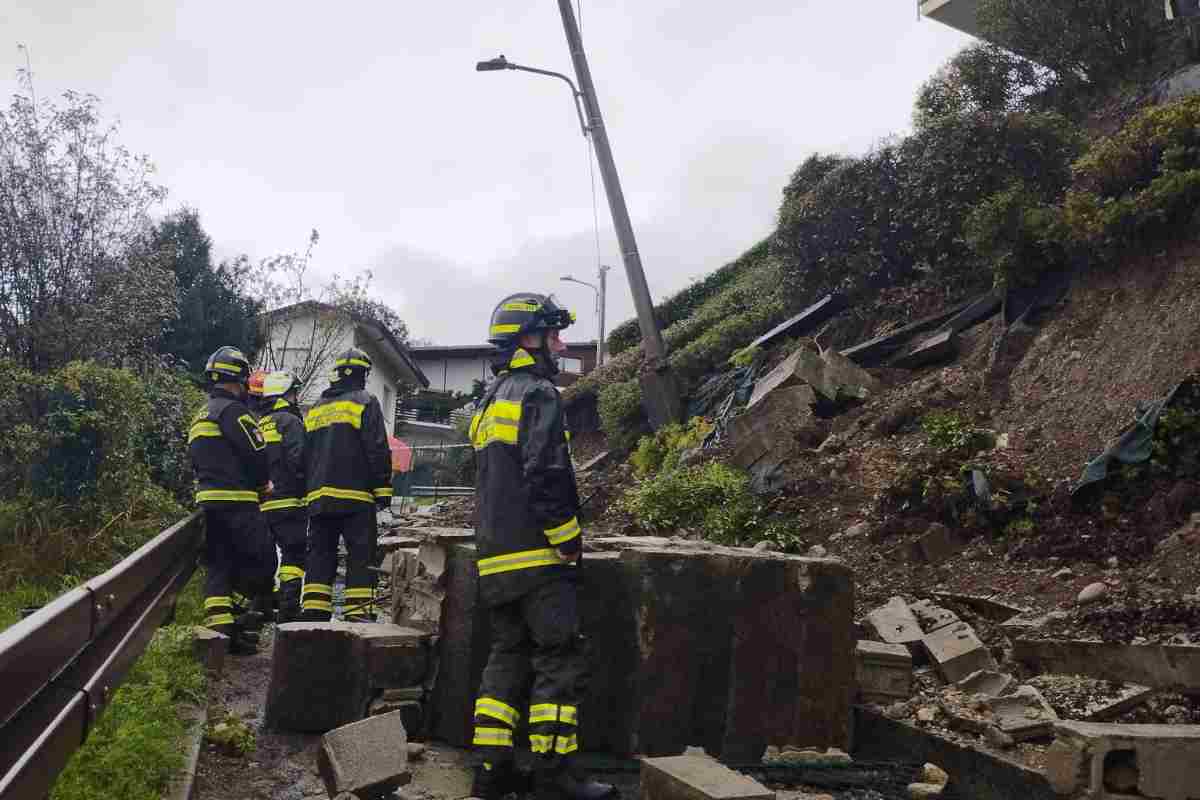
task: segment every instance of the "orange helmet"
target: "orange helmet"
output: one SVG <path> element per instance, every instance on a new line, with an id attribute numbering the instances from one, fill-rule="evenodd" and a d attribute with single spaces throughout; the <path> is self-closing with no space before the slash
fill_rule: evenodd
<path id="1" fill-rule="evenodd" d="M 248 393 L 253 397 L 258 398 L 262 398 L 264 390 L 264 386 L 267 375 L 266 371 L 262 369 L 257 369 L 250 375 L 248 383 Z"/>

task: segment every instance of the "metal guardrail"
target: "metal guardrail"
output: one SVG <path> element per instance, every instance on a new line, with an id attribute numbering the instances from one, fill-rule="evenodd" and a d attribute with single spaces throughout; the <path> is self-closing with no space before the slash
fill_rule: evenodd
<path id="1" fill-rule="evenodd" d="M 134 662 L 143 654 L 154 632 L 173 610 L 174 599 L 194 571 L 204 528 L 199 511 L 173 525 L 105 573 L 64 594 L 0 634 L 0 800 L 44 800 L 71 755 L 83 744 Z"/>
<path id="2" fill-rule="evenodd" d="M 453 486 L 441 485 L 439 486 L 412 486 L 409 491 L 409 495 L 413 497 L 446 497 L 473 496 L 475 493 L 475 488 L 470 486 Z"/>

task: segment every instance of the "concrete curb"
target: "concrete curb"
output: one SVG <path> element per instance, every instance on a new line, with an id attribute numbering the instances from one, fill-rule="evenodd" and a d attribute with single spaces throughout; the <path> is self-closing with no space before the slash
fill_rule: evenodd
<path id="1" fill-rule="evenodd" d="M 190 727 L 185 739 L 185 765 L 183 771 L 174 778 L 162 796 L 164 800 L 190 800 L 194 792 L 198 763 L 201 752 L 208 715 L 205 707 L 190 707 L 183 712 L 190 720 Z"/>

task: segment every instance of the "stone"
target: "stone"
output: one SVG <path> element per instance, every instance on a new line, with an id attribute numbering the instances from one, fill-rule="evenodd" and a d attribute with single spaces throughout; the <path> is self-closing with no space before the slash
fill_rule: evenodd
<path id="1" fill-rule="evenodd" d="M 1053 724 L 1058 720 L 1058 716 L 1038 690 L 1032 686 L 1022 685 L 1012 695 L 993 699 L 990 704 L 1000 730 L 1010 736 L 1017 742 L 1040 738 L 1047 738 L 1054 732 Z"/>
<path id="2" fill-rule="evenodd" d="M 1072 580 L 1075 576 L 1074 571 L 1068 567 L 1064 567 L 1054 573 L 1052 577 L 1059 580 Z"/>
<path id="3" fill-rule="evenodd" d="M 1186 646 L 1059 640 L 1031 640 L 1018 638 L 1013 643 L 1013 659 L 1039 672 L 1083 676 L 1156 688 L 1172 688 L 1184 690 L 1200 690 L 1200 646 Z"/>
<path id="4" fill-rule="evenodd" d="M 902 369 L 914 370 L 922 367 L 945 362 L 955 357 L 958 352 L 958 336 L 955 332 L 947 330 L 933 335 L 922 342 L 909 352 L 892 362 L 892 366 Z"/>
<path id="5" fill-rule="evenodd" d="M 954 683 L 966 677 L 977 670 L 993 670 L 996 665 L 990 652 L 968 624 L 960 621 L 926 635 L 921 639 L 924 645 L 938 671 L 947 682 Z"/>
<path id="6" fill-rule="evenodd" d="M 691 755 L 660 758 L 647 758 L 642 760 L 640 775 L 640 800 L 774 800 L 775 794 L 751 778 L 728 768 L 711 758 Z"/>
<path id="7" fill-rule="evenodd" d="M 910 609 L 916 617 L 922 629 L 926 634 L 931 633 L 955 622 L 959 621 L 958 615 L 952 611 L 941 607 L 928 600 L 921 600 L 915 603 L 910 604 Z"/>
<path id="8" fill-rule="evenodd" d="M 405 729 L 398 712 L 378 716 L 333 730 L 322 737 L 321 747 L 317 755 L 318 770 L 330 797 L 342 792 L 349 792 L 360 800 L 373 800 L 384 797 L 412 779 L 407 763 L 408 752 Z"/>
<path id="9" fill-rule="evenodd" d="M 277 626 L 275 636 L 264 722 L 268 728 L 304 732 L 325 732 L 362 719 L 367 710 L 369 695 L 368 644 L 356 631 L 358 624 L 337 622 L 294 622 Z"/>
<path id="10" fill-rule="evenodd" d="M 1157 689 L 1132 684 L 1128 684 L 1124 688 L 1121 696 L 1114 700 L 1098 704 L 1087 709 L 1082 717 L 1083 721 L 1091 721 L 1098 722 L 1109 721 L 1144 703 L 1157 693 Z M 1171 708 L 1167 708 L 1164 713 L 1169 717 Z"/>
<path id="11" fill-rule="evenodd" d="M 898 595 L 889 599 L 888 603 L 868 613 L 867 620 L 876 633 L 885 643 L 894 644 L 914 645 L 922 640 L 924 634 L 917 619 L 904 599 Z"/>
<path id="12" fill-rule="evenodd" d="M 839 748 L 829 748 L 825 750 L 814 748 L 799 748 L 792 746 L 786 746 L 783 750 L 771 759 L 768 764 L 813 767 L 825 767 L 846 766 L 852 763 L 852 758 L 844 751 Z"/>
<path id="13" fill-rule="evenodd" d="M 757 543 L 753 549 L 762 552 L 768 552 L 777 550 L 776 545 L 772 542 L 765 540 Z"/>
<path id="14" fill-rule="evenodd" d="M 1048 752 L 1047 775 L 1058 790 L 1061 785 L 1063 793 L 1074 791 L 1090 792 L 1091 797 L 1110 797 L 1114 793 L 1159 798 L 1163 800 L 1195 800 L 1200 784 L 1200 725 L 1146 725 L 1061 721 L 1055 724 L 1056 740 Z"/>
<path id="15" fill-rule="evenodd" d="M 425 744 L 412 742 L 411 741 L 407 743 L 407 756 L 410 761 L 417 761 L 424 760 L 427 748 Z"/>
<path id="16" fill-rule="evenodd" d="M 991 596 L 984 596 L 952 592 L 936 591 L 931 594 L 939 600 L 954 602 L 967 607 L 977 614 L 991 621 L 1002 623 L 1007 622 L 1023 614 L 1029 613 L 1029 609 L 1019 606 L 1015 606 Z"/>
<path id="17" fill-rule="evenodd" d="M 913 783 L 908 786 L 909 797 L 913 800 L 927 800 L 930 798 L 938 798 L 943 794 L 944 786 L 926 783 Z"/>
<path id="18" fill-rule="evenodd" d="M 912 656 L 906 646 L 862 640 L 855 645 L 856 671 L 860 701 L 883 704 L 898 699 L 908 699 L 912 693 Z"/>
<path id="19" fill-rule="evenodd" d="M 1151 90 L 1151 95 L 1155 103 L 1164 103 L 1185 98 L 1200 93 L 1200 65 L 1193 64 L 1185 67 L 1155 83 Z"/>
<path id="20" fill-rule="evenodd" d="M 812 558 L 826 558 L 828 551 L 823 545 L 817 544 L 810 547 L 807 555 Z"/>
<path id="21" fill-rule="evenodd" d="M 774 388 L 762 397 L 759 402 L 731 420 L 729 430 L 733 451 L 729 459 L 734 465 L 748 469 L 769 453 L 785 453 L 793 447 L 798 437 L 816 447 L 828 434 L 829 422 L 816 418 L 813 408 L 817 399 L 812 388 L 804 385 L 788 385 L 778 388 Z"/>
<path id="22" fill-rule="evenodd" d="M 1016 681 L 1012 675 L 991 670 L 978 670 L 958 681 L 956 685 L 966 693 L 990 697 L 998 697 L 1003 695 L 1015 685 Z"/>
<path id="23" fill-rule="evenodd" d="M 940 710 L 936 707 L 932 706 L 925 706 L 917 710 L 916 718 L 921 722 L 930 723 L 934 722 L 937 718 Z"/>
<path id="24" fill-rule="evenodd" d="M 851 526 L 844 531 L 843 536 L 849 538 L 856 538 L 866 536 L 870 530 L 869 524 L 865 522 L 860 522 Z"/>
<path id="25" fill-rule="evenodd" d="M 909 556 L 914 561 L 935 564 L 939 563 L 953 556 L 962 548 L 963 544 L 954 531 L 943 524 L 934 522 L 930 525 L 921 537 L 909 545 Z"/>
<path id="26" fill-rule="evenodd" d="M 388 624 L 361 624 L 356 631 L 368 641 L 368 665 L 370 686 L 374 689 L 386 689 L 410 687 L 421 683 L 426 677 L 429 667 L 429 633 L 418 629 Z"/>
<path id="27" fill-rule="evenodd" d="M 922 771 L 921 782 L 941 786 L 943 787 L 949 783 L 949 775 L 940 767 L 932 763 L 924 763 Z"/>
<path id="28" fill-rule="evenodd" d="M 229 637 L 221 633 L 202 626 L 193 626 L 192 656 L 202 665 L 212 678 L 217 678 L 222 674 L 224 662 L 229 648 Z"/>
<path id="29" fill-rule="evenodd" d="M 1077 602 L 1081 604 L 1088 604 L 1100 600 L 1108 594 L 1109 590 L 1108 585 L 1100 581 L 1090 584 L 1080 591 L 1077 597 Z"/>
<path id="30" fill-rule="evenodd" d="M 998 749 L 1007 749 L 1012 748 L 1015 744 L 1014 738 L 993 725 L 989 725 L 985 730 L 983 735 L 988 744 Z"/>

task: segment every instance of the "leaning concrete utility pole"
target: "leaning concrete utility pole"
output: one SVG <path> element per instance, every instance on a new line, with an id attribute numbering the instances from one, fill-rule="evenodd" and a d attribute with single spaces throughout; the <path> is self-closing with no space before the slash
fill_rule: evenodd
<path id="1" fill-rule="evenodd" d="M 587 126 L 592 139 L 625 269 L 637 313 L 648 370 L 644 371 L 640 379 L 643 391 L 643 405 L 654 429 L 682 419 L 681 394 L 678 383 L 668 365 L 666 348 L 654 318 L 652 301 L 642 266 L 632 225 L 599 106 L 594 85 L 571 0 L 558 0 L 559 7 L 587 118 Z"/>

